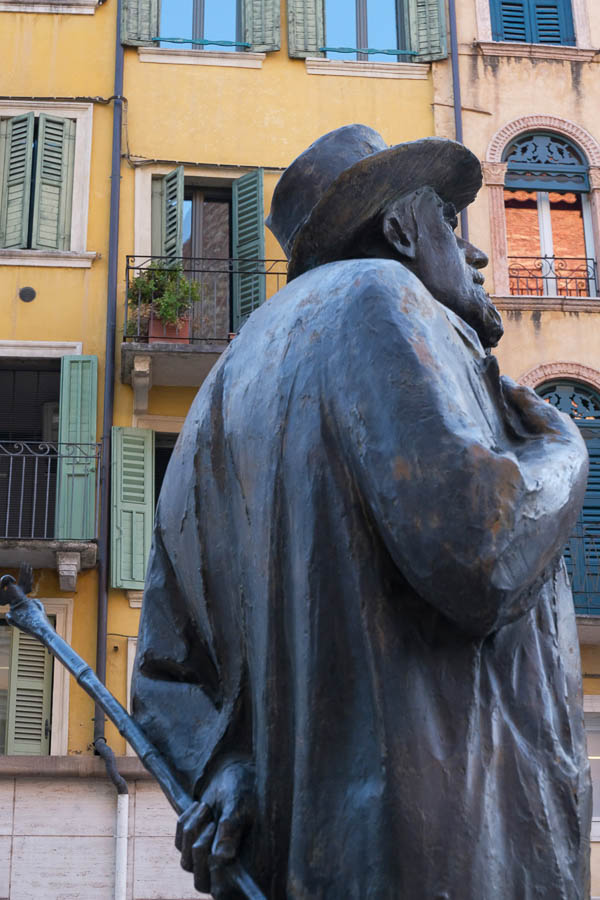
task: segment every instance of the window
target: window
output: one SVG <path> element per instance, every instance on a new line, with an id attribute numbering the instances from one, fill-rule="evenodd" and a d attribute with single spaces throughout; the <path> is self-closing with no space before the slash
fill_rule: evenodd
<path id="1" fill-rule="evenodd" d="M 325 28 L 328 57 L 332 58 L 386 61 L 409 60 L 411 56 L 407 41 L 405 12 L 403 0 L 357 0 L 356 4 L 352 3 L 350 10 L 347 0 L 325 0 Z M 357 52 L 343 53 L 332 48 L 357 48 Z M 370 48 L 386 52 L 359 52 Z M 388 52 L 396 49 L 406 52 L 395 54 Z"/>
<path id="2" fill-rule="evenodd" d="M 355 0 L 287 0 L 289 51 L 291 57 L 330 56 L 347 59 L 425 62 L 446 57 L 446 16 L 444 0 Z M 367 49 L 380 51 L 375 53 L 356 53 Z M 380 53 L 384 50 L 401 51 L 403 53 Z M 340 47 L 351 52 L 340 53 Z"/>
<path id="3" fill-rule="evenodd" d="M 587 709 L 584 715 L 586 732 L 588 756 L 590 765 L 592 785 L 592 840 L 599 838 L 593 834 L 600 819 L 600 713 L 596 712 L 588 712 Z"/>
<path id="4" fill-rule="evenodd" d="M 53 660 L 48 650 L 35 638 L 8 625 L 4 617 L 0 617 L 0 754 L 37 755 L 48 755 L 50 750 Z"/>
<path id="5" fill-rule="evenodd" d="M 565 549 L 565 559 L 571 582 L 575 607 L 578 614 L 600 615 L 600 395 L 583 384 L 561 380 L 544 384 L 537 388 L 539 395 L 560 410 L 572 417 L 580 430 L 589 454 L 589 473 L 584 503 L 574 530 Z"/>
<path id="6" fill-rule="evenodd" d="M 160 12 L 160 45 L 191 49 L 193 46 L 232 51 L 245 49 L 241 46 L 239 6 L 237 0 L 162 0 Z M 192 41 L 184 41 L 187 36 Z"/>
<path id="7" fill-rule="evenodd" d="M 496 41 L 522 42 L 540 44 L 575 45 L 574 27 L 570 0 L 491 0 L 492 37 Z"/>
<path id="8" fill-rule="evenodd" d="M 161 39 L 160 44 L 171 49 L 248 50 L 263 52 L 278 50 L 280 45 L 280 0 L 123 0 L 121 18 L 121 39 L 124 44 L 135 46 L 153 46 Z"/>
<path id="9" fill-rule="evenodd" d="M 58 540 L 92 540 L 96 534 L 96 510 L 98 446 L 96 442 L 97 357 L 65 356 L 61 360 L 0 358 L 0 539 Z"/>
<path id="10" fill-rule="evenodd" d="M 589 195 L 588 165 L 582 151 L 566 138 L 553 133 L 534 133 L 520 136 L 508 145 L 503 157 L 508 163 L 505 181 L 505 205 L 510 291 L 511 295 L 597 296 L 598 287 Z"/>
<path id="11" fill-rule="evenodd" d="M 172 454 L 178 435 L 174 433 L 155 432 L 154 448 L 155 446 L 154 467 L 155 478 L 154 491 L 155 504 L 157 502 L 170 458 Z"/>
<path id="12" fill-rule="evenodd" d="M 71 221 L 75 147 L 75 121 L 32 111 L 21 115 L 0 119 L 0 249 L 71 250 Z"/>

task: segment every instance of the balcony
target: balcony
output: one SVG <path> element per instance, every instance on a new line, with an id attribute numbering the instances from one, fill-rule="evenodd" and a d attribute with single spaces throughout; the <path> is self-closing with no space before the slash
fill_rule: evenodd
<path id="1" fill-rule="evenodd" d="M 596 297 L 598 293 L 597 266 L 594 258 L 520 257 L 508 257 L 509 288 L 511 296 L 590 297 Z"/>
<path id="2" fill-rule="evenodd" d="M 253 310 L 286 284 L 287 264 L 286 260 L 178 258 L 128 256 L 126 264 L 126 301 L 121 362 L 121 379 L 134 387 L 134 410 L 136 414 L 147 411 L 148 391 L 152 385 L 199 387 L 222 352 Z"/>
<path id="3" fill-rule="evenodd" d="M 99 502 L 101 445 L 47 442 L 3 441 L 0 445 L 0 566 L 13 568 L 26 561 L 36 568 L 54 568 L 58 570 L 61 590 L 75 591 L 78 571 L 96 566 Z"/>

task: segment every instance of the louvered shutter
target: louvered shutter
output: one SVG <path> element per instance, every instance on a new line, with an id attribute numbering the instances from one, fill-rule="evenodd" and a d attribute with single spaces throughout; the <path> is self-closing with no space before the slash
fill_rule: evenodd
<path id="1" fill-rule="evenodd" d="M 56 537 L 63 540 L 89 540 L 95 537 L 96 464 L 94 445 L 96 441 L 97 376 L 97 356 L 64 356 L 61 361 L 61 377 L 59 419 L 59 456 L 57 480 Z"/>
<path id="2" fill-rule="evenodd" d="M 52 675 L 52 658 L 48 650 L 36 638 L 13 627 L 11 638 L 11 650 L 6 750 L 7 754 L 24 755 L 42 755 L 49 754 Z"/>
<path id="3" fill-rule="evenodd" d="M 532 28 L 532 43 L 574 45 L 575 41 L 573 22 L 571 8 L 569 0 L 531 0 Z"/>
<path id="4" fill-rule="evenodd" d="M 444 0 L 409 0 L 409 14 L 411 49 L 417 52 L 418 56 L 413 58 L 420 62 L 424 62 L 441 59 L 447 57 L 446 21 L 445 4 Z"/>
<path id="5" fill-rule="evenodd" d="M 596 425 L 588 425 L 578 422 L 589 454 L 589 472 L 584 503 L 576 526 L 565 551 L 565 558 L 571 581 L 576 612 L 584 614 L 600 614 L 600 427 Z"/>
<path id="6" fill-rule="evenodd" d="M 35 118 L 34 112 L 0 121 L 0 248 L 27 248 L 28 232 Z"/>
<path id="7" fill-rule="evenodd" d="M 177 257 L 181 257 L 183 253 L 183 213 L 184 191 L 184 166 L 179 166 L 161 179 L 162 187 L 162 196 L 161 255 L 173 260 Z"/>
<path id="8" fill-rule="evenodd" d="M 294 57 L 323 56 L 319 48 L 325 45 L 325 13 L 324 0 L 288 0 L 287 4 L 288 18 L 288 40 L 289 56 Z"/>
<path id="9" fill-rule="evenodd" d="M 253 310 L 265 301 L 265 288 L 264 262 L 265 251 L 264 228 L 263 175 L 262 168 L 238 178 L 233 184 L 232 193 L 233 244 L 234 266 L 233 289 L 233 305 L 234 331 L 238 331 Z"/>
<path id="10" fill-rule="evenodd" d="M 126 45 L 137 46 L 152 44 L 152 39 L 159 36 L 159 0 L 122 0 L 121 13 L 121 43 Z"/>
<path id="11" fill-rule="evenodd" d="M 243 0 L 242 12 L 243 16 L 243 41 L 251 44 L 251 50 L 257 52 L 275 51 L 280 49 L 280 0 Z"/>
<path id="12" fill-rule="evenodd" d="M 112 531 L 111 554 L 111 581 L 113 587 L 137 590 L 143 589 L 145 574 L 151 542 L 154 513 L 154 432 L 147 429 L 112 427 Z"/>
<path id="13" fill-rule="evenodd" d="M 70 250 L 70 243 L 75 137 L 75 121 L 68 119 L 63 119 L 41 114 L 39 118 L 36 167 L 35 176 L 33 223 L 31 248 L 38 249 Z"/>
<path id="14" fill-rule="evenodd" d="M 492 34 L 494 41 L 531 42 L 531 34 L 529 0 L 490 0 L 492 17 Z"/>

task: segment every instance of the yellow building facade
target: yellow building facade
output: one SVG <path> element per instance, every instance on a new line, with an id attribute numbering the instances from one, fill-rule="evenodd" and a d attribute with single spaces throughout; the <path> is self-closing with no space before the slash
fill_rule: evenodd
<path id="1" fill-rule="evenodd" d="M 0 374 L 6 400 L 0 422 L 0 564 L 15 575 L 21 562 L 34 565 L 34 595 L 42 600 L 59 633 L 93 666 L 103 601 L 107 687 L 127 706 L 154 505 L 168 457 L 196 391 L 250 311 L 285 283 L 285 255 L 263 223 L 277 179 L 290 161 L 322 133 L 358 121 L 376 128 L 390 144 L 434 133 L 432 59 L 445 57 L 446 27 L 443 4 L 407 1 L 398 15 L 384 54 L 357 53 L 375 40 L 359 22 L 349 51 L 321 50 L 334 33 L 333 9 L 317 0 L 243 3 L 234 31 L 210 33 L 211 3 L 145 0 L 44 0 L 0 1 L 0 20 L 7 48 L 0 111 Z M 194 898 L 192 877 L 180 870 L 173 842 L 175 817 L 110 721 L 104 732 L 129 783 L 127 864 L 121 863 L 116 793 L 94 751 L 94 704 L 40 648 L 11 635 L 3 620 L 0 626 L 0 694 L 5 704 L 0 765 L 0 897 L 32 897 L 43 888 L 46 898 Z M 167 16 L 185 5 L 192 12 L 171 41 L 156 40 L 179 22 Z M 122 87 L 118 85 L 117 22 L 123 42 Z M 25 699 L 30 688 L 37 694 L 32 721 Z M 117 145 L 118 191 L 111 173 Z M 122 126 L 114 131 L 114 113 L 122 114 Z"/>

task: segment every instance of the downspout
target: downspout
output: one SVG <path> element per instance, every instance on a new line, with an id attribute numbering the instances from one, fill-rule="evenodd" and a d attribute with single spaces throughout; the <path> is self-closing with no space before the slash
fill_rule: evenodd
<path id="1" fill-rule="evenodd" d="M 463 144 L 462 106 L 459 68 L 456 10 L 456 0 L 448 0 L 450 33 L 450 50 L 452 71 L 453 91 L 453 100 L 455 131 L 455 140 Z M 469 240 L 468 218 L 466 208 L 460 212 L 461 235 L 464 240 Z"/>
<path id="2" fill-rule="evenodd" d="M 120 184 L 123 95 L 124 50 L 121 41 L 121 0 L 116 1 L 116 26 L 111 174 L 106 326 L 102 445 L 100 505 L 96 672 L 102 684 L 106 682 L 109 570 L 108 566 L 110 529 L 111 426 L 113 420 L 114 394 L 119 222 L 120 204 Z M 106 742 L 104 712 L 96 703 L 94 718 L 94 750 L 105 762 L 107 773 L 117 790 L 116 840 L 114 900 L 126 900 L 128 794 L 127 784 L 118 772 L 113 751 Z"/>

